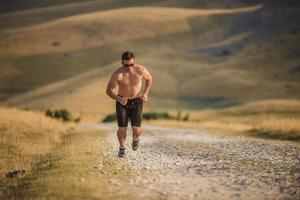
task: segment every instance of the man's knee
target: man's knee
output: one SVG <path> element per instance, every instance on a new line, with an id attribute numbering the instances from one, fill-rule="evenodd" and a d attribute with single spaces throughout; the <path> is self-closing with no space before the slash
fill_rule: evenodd
<path id="1" fill-rule="evenodd" d="M 119 127 L 118 129 L 118 133 L 119 132 L 125 133 L 127 128 L 128 127 Z"/>
<path id="2" fill-rule="evenodd" d="M 132 130 L 135 131 L 140 131 L 141 129 L 141 127 L 136 126 L 132 126 Z"/>

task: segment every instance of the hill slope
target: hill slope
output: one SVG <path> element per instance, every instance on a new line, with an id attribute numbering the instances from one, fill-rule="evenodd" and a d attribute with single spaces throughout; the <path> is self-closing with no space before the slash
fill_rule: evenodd
<path id="1" fill-rule="evenodd" d="M 151 94 L 152 100 L 149 104 L 152 108 L 190 108 L 194 109 L 210 107 L 221 107 L 243 103 L 248 101 L 275 98 L 299 98 L 299 62 L 297 46 L 299 39 L 296 16 L 299 8 L 287 3 L 269 2 L 262 5 L 241 8 L 203 9 L 137 7 L 94 12 L 72 16 L 45 23 L 24 28 L 6 30 L 7 35 L 0 38 L 1 50 L 1 79 L 0 83 L 1 99 L 6 100 L 6 105 L 15 101 L 7 98 L 58 81 L 86 72 L 99 69 L 98 74 L 103 83 L 99 90 L 103 91 L 110 74 L 119 64 L 119 58 L 122 51 L 129 49 L 136 53 L 137 61 L 147 67 L 153 74 L 155 79 L 153 89 Z M 79 89 L 82 83 L 74 81 L 71 87 Z M 84 91 L 86 96 L 95 94 Z M 54 97 L 54 89 L 48 98 Z M 30 104 L 36 108 L 35 104 L 33 99 Z M 49 99 L 45 98 L 44 106 Z"/>

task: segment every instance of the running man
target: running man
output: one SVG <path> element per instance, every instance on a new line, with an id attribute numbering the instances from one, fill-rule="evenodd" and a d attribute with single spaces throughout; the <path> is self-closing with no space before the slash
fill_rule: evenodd
<path id="1" fill-rule="evenodd" d="M 128 124 L 128 119 L 130 119 L 132 129 L 133 133 L 132 148 L 135 152 L 139 147 L 140 137 L 142 132 L 141 123 L 142 123 L 143 107 L 144 102 L 148 101 L 148 96 L 152 83 L 152 77 L 148 70 L 143 66 L 135 63 L 134 56 L 132 52 L 127 51 L 122 54 L 122 65 L 112 74 L 111 78 L 108 83 L 106 91 L 107 95 L 116 101 L 116 113 L 118 125 L 118 129 L 117 133 L 119 145 L 118 157 L 125 157 L 125 149 L 126 131 Z M 145 87 L 142 93 L 142 84 L 144 79 L 145 81 Z M 118 85 L 118 94 L 115 94 L 113 90 L 117 87 Z"/>

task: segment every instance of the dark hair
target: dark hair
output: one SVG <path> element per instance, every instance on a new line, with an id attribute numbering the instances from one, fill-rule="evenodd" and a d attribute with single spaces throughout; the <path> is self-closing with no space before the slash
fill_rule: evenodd
<path id="1" fill-rule="evenodd" d="M 132 52 L 128 51 L 127 51 L 123 53 L 122 56 L 122 60 L 132 60 L 130 59 L 134 58 L 134 56 Z"/>

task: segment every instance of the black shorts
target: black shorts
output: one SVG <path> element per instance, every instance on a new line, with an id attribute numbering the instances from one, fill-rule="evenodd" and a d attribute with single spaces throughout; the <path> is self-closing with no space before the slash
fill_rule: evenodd
<path id="1" fill-rule="evenodd" d="M 140 127 L 142 122 L 143 108 L 143 102 L 141 98 L 140 97 L 133 99 L 129 99 L 126 104 L 127 105 L 122 105 L 120 102 L 116 101 L 116 114 L 119 128 L 120 127 L 127 127 L 128 125 L 128 120 L 129 118 L 131 122 L 131 126 L 133 126 Z"/>

